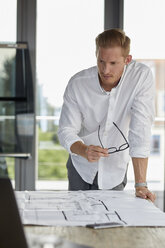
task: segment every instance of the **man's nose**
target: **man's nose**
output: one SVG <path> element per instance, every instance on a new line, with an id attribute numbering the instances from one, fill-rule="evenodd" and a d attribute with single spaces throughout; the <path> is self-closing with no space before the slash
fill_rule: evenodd
<path id="1" fill-rule="evenodd" d="M 110 65 L 106 64 L 104 64 L 103 69 L 103 73 L 105 74 L 109 74 L 111 71 Z"/>

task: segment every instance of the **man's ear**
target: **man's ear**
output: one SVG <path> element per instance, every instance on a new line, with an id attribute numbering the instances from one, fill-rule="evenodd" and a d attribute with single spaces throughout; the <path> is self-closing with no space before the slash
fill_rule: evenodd
<path id="1" fill-rule="evenodd" d="M 132 59 L 132 55 L 128 55 L 125 60 L 126 65 L 130 63 Z"/>

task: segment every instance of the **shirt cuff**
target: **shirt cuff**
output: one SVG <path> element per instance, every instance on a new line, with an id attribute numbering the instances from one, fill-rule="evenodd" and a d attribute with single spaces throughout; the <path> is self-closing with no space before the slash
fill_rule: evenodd
<path id="1" fill-rule="evenodd" d="M 130 156 L 133 157 L 145 158 L 149 157 L 150 153 L 150 151 L 148 147 L 130 147 L 129 152 Z"/>

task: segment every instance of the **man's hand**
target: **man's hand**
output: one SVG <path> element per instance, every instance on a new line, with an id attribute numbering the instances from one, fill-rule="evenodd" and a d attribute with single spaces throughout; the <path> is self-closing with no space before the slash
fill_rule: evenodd
<path id="1" fill-rule="evenodd" d="M 143 198 L 144 199 L 148 199 L 152 201 L 153 203 L 155 201 L 156 197 L 156 195 L 150 191 L 149 192 L 148 188 L 144 187 L 137 187 L 136 190 L 136 196 L 139 197 Z"/>
<path id="2" fill-rule="evenodd" d="M 100 146 L 89 145 L 89 146 L 84 144 L 80 141 L 76 141 L 78 142 L 73 143 L 70 149 L 71 149 L 72 152 L 76 154 L 80 155 L 85 158 L 90 162 L 95 162 L 99 160 L 101 156 L 102 157 L 107 157 L 109 156 L 108 151 L 108 149 L 100 147 Z"/>
<path id="3" fill-rule="evenodd" d="M 107 157 L 109 156 L 108 151 L 108 149 L 104 148 L 103 148 L 99 146 L 89 145 L 91 146 L 87 146 L 85 153 L 85 155 L 86 159 L 90 162 L 95 162 L 99 160 L 101 156 L 102 157 Z"/>

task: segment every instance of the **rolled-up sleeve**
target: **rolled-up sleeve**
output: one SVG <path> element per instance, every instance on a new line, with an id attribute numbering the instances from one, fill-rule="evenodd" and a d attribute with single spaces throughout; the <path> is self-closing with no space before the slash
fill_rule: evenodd
<path id="1" fill-rule="evenodd" d="M 155 114 L 155 87 L 153 77 L 150 69 L 148 68 L 147 70 L 143 71 L 137 88 L 136 93 L 131 109 L 131 118 L 129 132 L 129 137 L 128 137 L 130 145 L 130 156 L 133 157 L 138 157 L 145 158 L 149 156 L 150 152 L 151 131 L 151 127 L 153 123 Z"/>
<path id="2" fill-rule="evenodd" d="M 72 85 L 73 82 L 70 81 L 65 91 L 63 99 L 64 100 L 63 104 L 60 118 L 59 122 L 58 135 L 60 143 L 70 154 L 71 152 L 70 148 L 72 144 L 78 141 L 84 142 L 83 141 L 78 135 L 79 131 L 80 132 L 82 120 L 82 115 L 81 113 L 78 105 L 76 99 Z"/>

